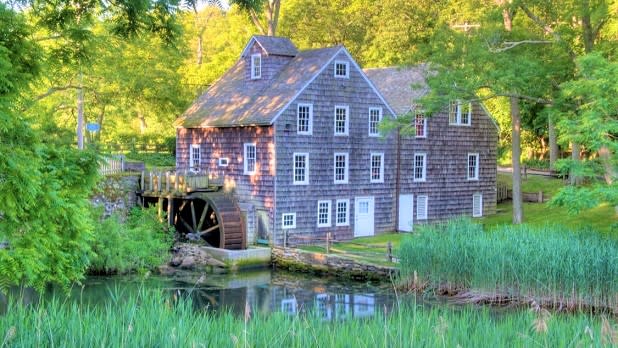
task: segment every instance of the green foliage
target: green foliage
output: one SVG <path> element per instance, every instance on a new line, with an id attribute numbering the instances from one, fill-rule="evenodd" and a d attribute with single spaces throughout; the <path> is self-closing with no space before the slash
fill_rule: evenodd
<path id="1" fill-rule="evenodd" d="M 173 242 L 173 233 L 165 222 L 161 222 L 158 217 L 156 208 L 146 209 L 133 208 L 123 224 L 120 216 L 115 214 L 108 218 L 101 221 L 95 228 L 94 234 L 95 238 L 93 246 L 94 256 L 89 270 L 93 273 L 114 273 L 143 272 L 154 268 L 164 263 L 169 257 L 169 250 Z"/>
<path id="2" fill-rule="evenodd" d="M 489 232 L 484 231 L 481 225 L 465 220 L 455 220 L 442 225 L 426 228 L 402 242 L 400 250 L 401 268 L 404 276 L 411 277 L 415 271 L 421 279 L 429 280 L 434 286 L 449 282 L 454 287 L 502 291 L 519 295 L 548 296 L 554 300 L 564 296 L 585 301 L 589 303 L 615 305 L 618 286 L 618 241 L 601 237 L 596 233 L 573 232 L 563 228 L 548 225 L 544 227 L 514 226 L 501 226 Z"/>
<path id="3" fill-rule="evenodd" d="M 486 308 L 459 308 L 432 306 L 406 305 L 386 313 L 390 309 L 378 310 L 373 317 L 332 322 L 324 321 L 321 316 L 311 314 L 290 316 L 284 313 L 277 313 L 267 316 L 253 313 L 245 319 L 228 312 L 218 314 L 196 311 L 190 301 L 181 299 L 175 302 L 160 292 L 152 293 L 145 291 L 137 296 L 125 297 L 117 293 L 110 293 L 110 305 L 97 307 L 80 306 L 55 299 L 37 306 L 27 306 L 11 303 L 0 324 L 4 338 L 3 345 L 24 347 L 69 346 L 90 347 L 97 346 L 128 347 L 141 346 L 188 347 L 203 345 L 217 347 L 408 347 L 412 345 L 422 347 L 527 347 L 539 345 L 552 347 L 581 346 L 600 346 L 615 343 L 615 326 L 607 320 L 586 315 L 556 315 L 538 314 L 532 311 L 507 311 L 497 314 Z"/>
<path id="4" fill-rule="evenodd" d="M 125 156 L 128 160 L 143 161 L 147 167 L 175 167 L 176 164 L 174 156 L 167 153 L 150 153 L 140 152 L 138 153 L 129 153 Z"/>

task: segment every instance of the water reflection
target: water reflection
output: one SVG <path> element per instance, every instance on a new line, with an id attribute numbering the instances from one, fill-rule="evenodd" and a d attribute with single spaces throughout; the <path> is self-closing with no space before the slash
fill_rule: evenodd
<path id="1" fill-rule="evenodd" d="M 312 276 L 262 270 L 255 272 L 226 275 L 207 275 L 192 273 L 179 274 L 174 277 L 155 276 L 144 279 L 135 276 L 95 277 L 88 278 L 82 286 L 76 286 L 71 289 L 68 299 L 85 306 L 98 306 L 110 303 L 121 305 L 124 299 L 137 295 L 141 290 L 158 289 L 169 295 L 172 300 L 182 298 L 191 300 L 196 310 L 205 310 L 217 312 L 230 311 L 243 316 L 247 303 L 253 312 L 264 314 L 275 312 L 281 312 L 293 315 L 312 313 L 319 316 L 326 321 L 337 321 L 346 319 L 372 317 L 377 311 L 390 313 L 395 303 L 395 295 L 389 286 L 371 283 L 360 283 Z M 32 291 L 12 291 L 9 296 L 29 304 L 39 304 L 40 296 Z M 67 298 L 61 289 L 51 288 L 46 290 L 43 296 L 47 298 L 56 297 Z M 6 312 L 7 299 L 0 295 L 0 313 Z"/>

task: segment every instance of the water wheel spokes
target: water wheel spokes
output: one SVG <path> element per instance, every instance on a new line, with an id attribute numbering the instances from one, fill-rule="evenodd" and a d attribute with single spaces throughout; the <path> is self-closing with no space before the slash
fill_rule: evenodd
<path id="1" fill-rule="evenodd" d="M 180 232 L 185 234 L 188 239 L 195 240 L 201 240 L 210 246 L 221 247 L 221 230 L 218 215 L 213 204 L 199 197 L 189 197 L 183 200 L 176 213 L 177 228 Z"/>

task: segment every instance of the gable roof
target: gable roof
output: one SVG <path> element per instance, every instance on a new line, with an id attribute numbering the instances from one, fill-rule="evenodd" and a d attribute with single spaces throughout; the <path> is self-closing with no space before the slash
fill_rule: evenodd
<path id="1" fill-rule="evenodd" d="M 200 97 L 189 108 L 174 124 L 178 127 L 192 128 L 205 127 L 224 127 L 246 125 L 270 125 L 273 121 L 335 57 L 342 50 L 346 50 L 341 46 L 304 51 L 299 53 L 286 64 L 276 76 L 267 83 L 247 83 L 245 73 L 247 61 L 242 58 Z"/>
<path id="2" fill-rule="evenodd" d="M 294 57 L 299 53 L 296 47 L 289 38 L 283 37 L 270 36 L 254 35 L 250 40 L 241 53 L 241 57 L 245 57 L 254 42 L 257 42 L 268 55 L 274 55 Z"/>
<path id="3" fill-rule="evenodd" d="M 379 68 L 365 69 L 364 72 L 374 84 L 397 115 L 402 115 L 412 110 L 415 101 L 426 94 L 429 90 L 425 78 L 426 68 L 423 64 L 415 67 L 405 67 L 401 68 L 397 67 Z"/>

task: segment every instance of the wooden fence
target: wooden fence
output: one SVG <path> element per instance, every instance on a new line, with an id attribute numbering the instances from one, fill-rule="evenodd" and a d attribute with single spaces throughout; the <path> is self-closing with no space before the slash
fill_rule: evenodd
<path id="1" fill-rule="evenodd" d="M 140 186 L 143 192 L 154 193 L 158 194 L 163 193 L 173 194 L 194 191 L 201 189 L 207 189 L 210 187 L 210 183 L 208 173 L 199 173 L 167 171 L 159 170 L 152 171 L 143 171 L 141 175 Z"/>
<path id="2" fill-rule="evenodd" d="M 390 262 L 398 263 L 400 261 L 394 256 L 392 242 L 387 242 L 386 245 L 378 244 L 372 244 L 360 243 L 352 241 L 335 240 L 330 232 L 324 237 L 308 236 L 297 235 L 293 234 L 288 236 L 286 232 L 284 236 L 284 247 L 296 247 L 304 245 L 323 246 L 326 254 L 338 254 L 347 256 L 351 258 L 380 259 Z M 342 242 L 364 248 L 365 250 L 343 250 L 332 245 L 335 243 L 342 243 Z"/>
<path id="3" fill-rule="evenodd" d="M 119 173 L 124 171 L 124 157 L 120 156 L 121 157 L 105 157 L 102 162 L 99 169 L 99 173 L 102 175 L 110 175 Z"/>

